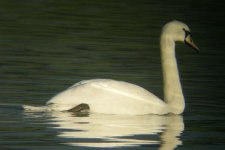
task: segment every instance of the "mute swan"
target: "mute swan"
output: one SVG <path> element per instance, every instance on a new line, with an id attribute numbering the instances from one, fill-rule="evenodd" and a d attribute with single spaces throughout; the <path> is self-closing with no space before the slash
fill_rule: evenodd
<path id="1" fill-rule="evenodd" d="M 74 110 L 81 110 L 86 107 L 90 112 L 108 114 L 126 114 L 133 115 L 154 114 L 158 114 L 160 115 L 169 113 L 178 114 L 183 113 L 185 107 L 185 103 L 179 76 L 175 54 L 175 41 L 183 42 L 195 49 L 197 52 L 199 49 L 194 43 L 192 39 L 189 27 L 185 24 L 181 22 L 177 21 L 172 21 L 166 24 L 165 24 L 162 30 L 160 46 L 161 46 L 161 57 L 163 73 L 164 89 L 164 102 L 156 96 L 150 92 L 141 87 L 128 82 L 112 80 L 113 79 L 95 79 L 82 81 L 75 84 L 64 91 L 58 94 L 48 101 L 45 107 L 49 110 L 65 111 Z"/>

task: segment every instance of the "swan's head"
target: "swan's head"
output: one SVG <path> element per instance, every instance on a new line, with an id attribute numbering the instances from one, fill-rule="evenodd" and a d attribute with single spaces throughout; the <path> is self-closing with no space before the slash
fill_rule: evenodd
<path id="1" fill-rule="evenodd" d="M 194 49 L 198 52 L 199 50 L 199 48 L 197 47 L 192 39 L 192 35 L 190 31 L 190 28 L 185 24 L 179 21 L 175 21 L 177 20 L 173 21 L 172 21 L 164 25 L 162 32 L 162 36 L 163 36 L 172 40 L 176 42 L 176 41 L 181 42 L 183 42 Z"/>

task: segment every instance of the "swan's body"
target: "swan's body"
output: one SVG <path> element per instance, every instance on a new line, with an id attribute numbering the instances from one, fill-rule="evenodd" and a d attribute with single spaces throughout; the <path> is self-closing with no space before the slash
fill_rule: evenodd
<path id="1" fill-rule="evenodd" d="M 151 113 L 158 114 L 165 114 L 169 112 L 167 105 L 157 97 L 143 88 L 139 86 L 129 83 L 121 81 L 117 81 L 109 79 L 94 79 L 90 80 L 82 81 L 69 88 L 63 92 L 57 95 L 47 102 L 47 105 L 51 105 L 51 109 L 62 111 L 69 110 L 78 105 L 82 103 L 88 104 L 91 112 L 108 114 L 106 113 L 115 114 L 147 114 Z"/>
<path id="2" fill-rule="evenodd" d="M 109 79 L 95 79 L 83 81 L 77 83 L 71 87 L 55 96 L 47 102 L 48 109 L 52 110 L 56 110 L 63 111 L 70 110 L 77 106 L 81 104 L 86 104 L 90 107 L 90 112 L 98 113 L 111 114 L 130 114 L 134 115 L 151 114 L 165 114 L 169 113 L 180 114 L 184 111 L 185 105 L 184 98 L 180 82 L 176 59 L 175 54 L 175 41 L 182 41 L 187 43 L 196 49 L 198 49 L 191 40 L 190 31 L 187 25 L 178 21 L 173 21 L 166 24 L 163 28 L 161 36 L 161 53 L 163 73 L 164 85 L 164 97 L 165 101 L 160 100 L 158 97 L 141 87 L 133 84 L 121 81 L 117 81 Z"/>

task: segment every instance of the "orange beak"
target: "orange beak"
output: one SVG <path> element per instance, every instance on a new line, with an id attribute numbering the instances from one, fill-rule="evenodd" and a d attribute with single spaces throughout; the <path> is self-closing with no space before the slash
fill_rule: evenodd
<path id="1" fill-rule="evenodd" d="M 188 37 L 187 35 L 184 41 L 185 43 L 186 44 L 192 48 L 197 52 L 198 52 L 199 54 L 200 50 L 197 45 L 196 45 L 192 39 L 191 35 L 189 33 Z"/>

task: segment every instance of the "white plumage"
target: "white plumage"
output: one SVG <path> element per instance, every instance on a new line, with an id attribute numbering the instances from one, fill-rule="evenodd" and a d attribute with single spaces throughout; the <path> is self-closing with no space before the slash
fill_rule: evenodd
<path id="1" fill-rule="evenodd" d="M 164 86 L 164 101 L 161 100 L 156 96 L 150 92 L 141 87 L 127 82 L 108 79 L 97 79 L 87 80 L 79 82 L 60 93 L 55 96 L 47 102 L 47 106 L 41 107 L 40 106 L 40 110 L 44 110 L 65 111 L 70 110 L 81 104 L 86 104 L 90 107 L 90 112 L 96 113 L 113 114 L 128 114 L 132 115 L 155 114 L 160 114 L 160 115 L 169 113 L 180 114 L 184 111 L 185 105 L 184 98 L 180 81 L 179 76 L 175 54 L 175 42 L 177 41 L 184 42 L 198 51 L 198 47 L 192 41 L 189 27 L 185 24 L 181 22 L 177 21 L 171 21 L 164 26 L 162 31 L 160 44 L 161 46 L 161 53 L 163 74 Z M 38 108 L 28 106 L 24 106 L 25 110 L 38 110 Z"/>
<path id="2" fill-rule="evenodd" d="M 166 104 L 154 95 L 143 88 L 139 86 L 129 83 L 121 81 L 117 81 L 109 79 L 95 79 L 91 80 L 82 81 L 78 83 L 64 91 L 60 93 L 47 102 L 47 105 L 50 105 L 51 109 L 60 111 L 69 110 L 78 105 L 82 103 L 88 104 L 91 112 L 108 114 L 106 113 L 115 114 L 147 114 L 151 113 L 158 114 L 163 114 L 168 113 L 167 109 Z"/>

